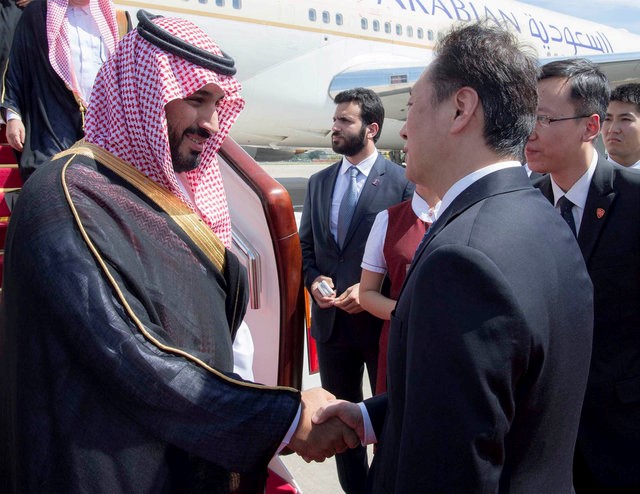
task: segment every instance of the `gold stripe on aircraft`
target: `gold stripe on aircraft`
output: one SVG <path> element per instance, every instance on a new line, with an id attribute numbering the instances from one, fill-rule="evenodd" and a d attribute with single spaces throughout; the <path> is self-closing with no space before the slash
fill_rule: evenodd
<path id="1" fill-rule="evenodd" d="M 115 4 L 123 6 L 131 6 L 143 9 L 148 9 L 152 12 L 159 10 L 174 12 L 180 14 L 186 14 L 195 16 L 215 18 L 268 26 L 324 34 L 328 34 L 342 37 L 372 41 L 424 49 L 433 49 L 434 45 L 427 42 L 422 43 L 418 43 L 396 40 L 391 40 L 379 37 L 348 33 L 341 31 L 296 25 L 294 24 L 250 18 L 219 13 L 208 12 L 190 8 L 175 7 L 166 5 L 162 5 L 145 2 L 114 0 Z"/>

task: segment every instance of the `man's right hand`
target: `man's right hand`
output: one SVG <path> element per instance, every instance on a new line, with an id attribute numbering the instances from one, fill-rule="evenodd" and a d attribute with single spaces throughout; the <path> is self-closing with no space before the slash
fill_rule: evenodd
<path id="1" fill-rule="evenodd" d="M 336 295 L 335 290 L 331 295 L 325 296 L 319 291 L 318 286 L 323 280 L 326 281 L 331 288 L 334 288 L 333 280 L 329 277 L 322 275 L 320 275 L 312 282 L 311 287 L 311 294 L 318 306 L 322 309 L 328 308 L 332 306 Z"/>
<path id="2" fill-rule="evenodd" d="M 20 152 L 24 151 L 23 150 L 23 146 L 25 137 L 25 127 L 20 119 L 10 119 L 6 124 L 6 135 L 8 144 L 14 149 Z"/>
<path id="3" fill-rule="evenodd" d="M 320 424 L 312 424 L 312 418 L 318 409 L 325 407 L 329 400 L 336 399 L 331 393 L 321 388 L 313 388 L 302 392 L 302 411 L 297 429 L 289 443 L 289 447 L 308 462 L 313 460 L 321 462 L 326 458 L 345 451 L 346 449 L 355 447 L 360 444 L 360 440 L 354 431 L 337 418 L 331 418 Z"/>

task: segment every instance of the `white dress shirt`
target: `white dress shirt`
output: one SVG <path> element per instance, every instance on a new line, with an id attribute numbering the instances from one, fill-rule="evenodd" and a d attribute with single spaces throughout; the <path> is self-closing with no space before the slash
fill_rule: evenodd
<path id="1" fill-rule="evenodd" d="M 103 41 L 97 24 L 90 11 L 90 5 L 80 7 L 68 6 L 66 18 L 72 65 L 83 100 L 88 103 L 95 78 L 100 67 L 107 59 L 109 55 L 107 46 Z"/>
<path id="2" fill-rule="evenodd" d="M 638 169 L 640 169 L 640 160 L 637 161 L 637 162 L 625 168 Z M 608 155 L 607 160 L 610 162 L 621 166 L 625 166 L 618 163 L 609 156 Z"/>
<path id="3" fill-rule="evenodd" d="M 597 151 L 594 148 L 593 156 L 589 167 L 586 172 L 582 175 L 566 193 L 557 185 L 551 174 L 551 182 L 554 198 L 554 205 L 557 210 L 560 211 L 558 204 L 559 199 L 564 196 L 574 204 L 572 208 L 572 214 L 574 219 L 576 230 L 576 236 L 578 235 L 580 228 L 590 184 L 595 171 L 598 159 Z"/>

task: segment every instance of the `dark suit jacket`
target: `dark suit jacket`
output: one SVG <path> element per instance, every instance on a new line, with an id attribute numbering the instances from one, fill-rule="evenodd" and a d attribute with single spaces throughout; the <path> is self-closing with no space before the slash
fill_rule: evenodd
<path id="1" fill-rule="evenodd" d="M 303 265 L 305 284 L 308 289 L 316 277 L 322 274 L 332 278 L 338 295 L 360 280 L 362 256 L 369 233 L 377 213 L 412 196 L 414 186 L 405 178 L 404 168 L 384 158 L 380 155 L 373 166 L 361 193 L 342 249 L 339 248 L 330 230 L 331 205 L 334 187 L 340 167 L 341 161 L 313 175 L 309 180 L 299 232 L 303 256 Z M 326 342 L 332 334 L 336 308 L 320 309 L 314 302 L 312 310 L 312 334 L 318 341 Z M 365 312 L 353 316 L 351 322 L 356 326 L 380 328 L 382 321 Z M 376 338 L 375 331 L 371 331 Z"/>
<path id="2" fill-rule="evenodd" d="M 592 179 L 578 236 L 578 241 L 594 286 L 595 295 L 593 355 L 577 446 L 594 476 L 606 485 L 628 485 L 640 486 L 640 173 L 611 163 L 600 157 Z M 545 176 L 534 184 L 552 202 L 553 194 L 549 177 Z"/>
<path id="3" fill-rule="evenodd" d="M 425 242 L 417 252 L 391 320 L 388 365 L 388 393 L 366 401 L 375 428 L 384 423 L 372 471 L 372 491 L 404 493 L 431 492 L 482 492 L 569 493 L 572 488 L 571 468 L 581 406 L 587 380 L 592 334 L 592 287 L 577 243 L 561 217 L 531 186 L 523 168 L 509 168 L 489 174 L 464 190 L 434 223 Z"/>

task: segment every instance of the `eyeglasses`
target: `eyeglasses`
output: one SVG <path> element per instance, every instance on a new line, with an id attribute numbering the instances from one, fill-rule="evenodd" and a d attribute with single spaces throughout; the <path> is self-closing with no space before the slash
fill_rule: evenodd
<path id="1" fill-rule="evenodd" d="M 589 117 L 591 115 L 585 115 L 566 117 L 562 117 L 554 118 L 547 115 L 537 115 L 536 120 L 539 125 L 543 127 L 549 127 L 551 123 L 560 121 L 580 119 Z"/>

